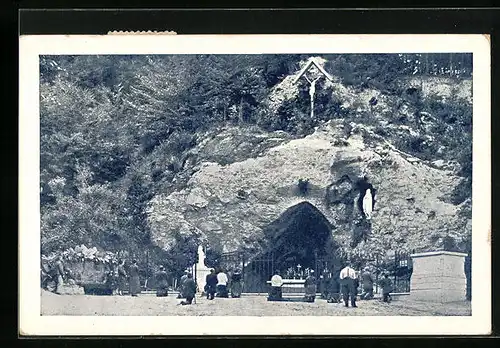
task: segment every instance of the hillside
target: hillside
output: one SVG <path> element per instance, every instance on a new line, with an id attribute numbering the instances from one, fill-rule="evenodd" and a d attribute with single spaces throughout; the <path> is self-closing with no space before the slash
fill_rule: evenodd
<path id="1" fill-rule="evenodd" d="M 467 55 L 386 55 L 326 55 L 313 58 L 333 76 L 333 80 L 319 80 L 315 97 L 314 118 L 310 117 L 308 84 L 303 79 L 293 84 L 297 73 L 310 56 L 302 55 L 216 56 L 67 56 L 41 58 L 41 178 L 42 250 L 45 254 L 82 244 L 116 252 L 125 250 L 143 262 L 163 262 L 178 270 L 193 262 L 197 245 L 201 243 L 214 253 L 239 250 L 258 252 L 267 243 L 263 230 L 289 208 L 303 201 L 312 203 L 331 223 L 334 240 L 340 244 L 344 253 L 366 258 L 392 250 L 428 250 L 440 247 L 463 250 L 470 249 L 472 100 L 471 60 Z M 362 220 L 354 202 L 356 198 L 355 182 L 365 174 L 378 192 L 371 225 Z"/>
<path id="2" fill-rule="evenodd" d="M 361 133 L 348 137 L 343 145 L 335 145 L 337 140 L 344 139 L 343 122 L 331 122 L 319 128 L 311 135 L 300 139 L 284 140 L 280 144 L 265 150 L 260 156 L 224 165 L 214 162 L 203 162 L 188 182 L 185 188 L 167 195 L 156 195 L 150 203 L 150 223 L 153 241 L 163 248 L 169 248 L 173 242 L 172 233 L 179 232 L 212 244 L 220 243 L 226 253 L 241 248 L 255 249 L 263 238 L 263 228 L 291 206 L 305 200 L 319 208 L 335 227 L 335 237 L 347 250 L 354 233 L 354 223 L 357 212 L 349 216 L 343 204 L 329 204 L 326 198 L 327 188 L 345 174 L 354 180 L 361 175 L 367 175 L 378 190 L 377 201 L 372 223 L 371 239 L 367 243 L 370 247 L 381 251 L 386 248 L 427 250 L 442 246 L 443 237 L 450 236 L 459 241 L 464 237 L 464 230 L 455 229 L 462 223 L 457 213 L 460 207 L 446 202 L 442 198 L 451 193 L 460 180 L 451 170 L 433 168 L 430 163 L 412 162 L 388 146 L 381 138 L 379 143 L 367 140 L 362 133 L 369 131 L 362 128 Z M 310 189 L 304 197 L 298 190 L 298 181 L 302 178 L 309 179 Z M 235 129 L 221 131 L 220 136 L 226 144 L 236 140 L 231 134 Z"/>
<path id="3" fill-rule="evenodd" d="M 453 202 L 452 196 L 463 180 L 458 174 L 461 168 L 457 160 L 437 159 L 445 147 L 436 140 L 434 131 L 439 125 L 430 113 L 425 113 L 426 120 L 417 119 L 415 107 L 404 99 L 386 95 L 374 89 L 355 90 L 337 81 L 325 83 L 322 87 L 331 94 L 331 98 L 341 100 L 343 109 L 355 108 L 360 121 L 332 120 L 320 124 L 312 134 L 298 139 L 284 137 L 282 132 L 260 133 L 251 128 L 227 127 L 207 136 L 192 151 L 200 155 L 194 172 L 184 187 L 169 194 L 159 194 L 152 199 L 149 206 L 149 221 L 153 242 L 165 249 L 172 249 L 179 232 L 184 238 L 195 239 L 222 252 L 241 250 L 258 251 L 264 239 L 263 230 L 288 208 L 305 200 L 320 209 L 333 225 L 335 240 L 339 242 L 347 254 L 362 254 L 369 258 L 388 250 L 425 251 L 442 247 L 463 249 L 470 231 L 470 220 L 458 213 L 467 207 L 468 202 Z M 348 202 L 330 202 L 329 193 L 342 184 L 340 180 L 346 174 L 353 183 L 365 174 L 378 191 L 375 213 L 370 227 L 362 223 L 359 211 L 350 211 Z M 457 86 L 448 78 L 430 78 L 420 82 L 424 98 L 454 98 L 465 104 L 471 104 L 471 80 L 464 80 Z M 276 115 L 283 104 L 299 97 L 299 88 L 291 82 L 294 76 L 290 75 L 270 91 L 268 106 Z M 393 144 L 409 143 L 416 138 L 424 138 L 426 148 L 436 148 L 438 156 L 431 157 L 425 150 L 420 153 L 410 146 L 403 147 L 403 151 Z M 308 194 L 302 194 L 298 189 L 300 179 L 309 179 Z M 415 79 L 400 81 L 407 89 L 415 88 Z M 392 122 L 394 118 L 406 117 L 410 120 L 405 124 Z M 370 107 L 368 101 L 374 96 L 378 98 L 377 107 Z M 352 191 L 351 204 L 357 194 Z M 396 111 L 394 105 L 399 103 L 400 107 Z"/>

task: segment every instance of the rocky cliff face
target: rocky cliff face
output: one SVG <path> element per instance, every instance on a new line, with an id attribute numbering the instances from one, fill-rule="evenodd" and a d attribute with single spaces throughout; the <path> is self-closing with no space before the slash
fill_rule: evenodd
<path id="1" fill-rule="evenodd" d="M 331 223 L 335 241 L 349 252 L 383 252 L 389 249 L 426 250 L 442 246 L 443 240 L 451 238 L 458 243 L 471 232 L 469 223 L 457 213 L 461 207 L 447 202 L 446 197 L 460 181 L 451 168 L 419 160 L 398 150 L 367 125 L 330 121 L 310 135 L 300 139 L 291 139 L 281 133 L 260 133 L 241 128 L 222 129 L 216 137 L 210 136 L 197 147 L 197 167 L 183 188 L 166 195 L 157 195 L 149 204 L 149 222 L 154 243 L 167 250 L 173 246 L 175 234 L 190 236 L 205 244 L 219 244 L 225 252 L 241 249 L 260 250 L 265 239 L 264 229 L 290 207 L 306 200 L 318 208 Z M 376 203 L 370 224 L 363 220 L 355 202 L 359 194 L 353 183 L 366 174 L 377 191 Z M 299 185 L 299 179 L 307 180 L 307 185 Z"/>
<path id="2" fill-rule="evenodd" d="M 415 100 L 430 98 L 444 102 L 448 98 L 461 105 L 472 105 L 472 81 L 462 81 L 458 86 L 448 79 L 430 78 L 426 79 L 400 81 L 404 94 L 397 96 L 384 94 L 369 87 L 361 90 L 342 85 L 337 79 L 322 82 L 319 87 L 354 117 L 329 121 L 316 128 L 313 134 L 296 140 L 284 132 L 266 132 L 256 127 L 228 127 L 209 131 L 199 136 L 198 145 L 188 153 L 182 177 L 174 190 L 154 197 L 149 204 L 149 222 L 153 242 L 165 249 L 172 248 L 178 235 L 189 237 L 227 252 L 243 249 L 257 253 L 268 247 L 269 241 L 264 231 L 288 209 L 305 201 L 317 208 L 331 224 L 334 242 L 347 254 L 353 253 L 370 258 L 375 254 L 382 255 L 389 250 L 423 251 L 442 247 L 462 249 L 467 238 L 471 233 L 471 217 L 459 212 L 470 210 L 470 200 L 456 206 L 449 197 L 462 180 L 457 174 L 461 167 L 455 160 L 441 156 L 448 148 L 437 146 L 436 135 L 454 131 L 453 121 L 448 124 L 432 115 L 417 109 Z M 293 82 L 296 76 L 291 74 L 271 90 L 267 104 L 270 113 L 277 114 L 280 105 L 297 97 L 300 89 Z M 365 175 L 378 192 L 371 221 L 364 219 L 356 202 L 360 194 L 356 184 Z M 416 139 L 423 155 L 416 157 L 401 150 L 400 144 L 408 144 Z M 432 158 L 434 149 L 440 159 Z M 318 59 L 318 64 L 323 65 L 325 60 Z"/>

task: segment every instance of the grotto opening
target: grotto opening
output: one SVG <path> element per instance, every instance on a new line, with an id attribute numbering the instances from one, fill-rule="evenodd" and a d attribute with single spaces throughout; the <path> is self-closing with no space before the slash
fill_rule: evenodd
<path id="1" fill-rule="evenodd" d="M 267 243 L 267 247 L 264 253 L 261 254 L 260 258 L 273 258 L 274 269 L 284 270 L 290 267 L 294 267 L 299 264 L 304 268 L 316 269 L 318 260 L 328 260 L 329 263 L 335 264 L 337 260 L 336 253 L 338 245 L 334 240 L 332 234 L 333 226 L 320 210 L 308 201 L 303 201 L 287 209 L 274 221 L 264 228 L 264 232 Z"/>

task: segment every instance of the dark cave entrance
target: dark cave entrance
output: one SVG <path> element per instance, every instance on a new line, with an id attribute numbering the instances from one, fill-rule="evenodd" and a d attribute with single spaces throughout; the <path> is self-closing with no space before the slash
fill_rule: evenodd
<path id="1" fill-rule="evenodd" d="M 332 231 L 334 228 L 320 210 L 310 203 L 305 201 L 286 209 L 279 217 L 264 228 L 265 239 L 262 244 L 261 252 L 257 252 L 250 255 L 244 252 L 229 253 L 221 256 L 220 267 L 230 271 L 241 266 L 243 272 L 245 292 L 256 293 L 266 292 L 268 288 L 266 283 L 278 269 L 283 278 L 304 279 L 306 268 L 314 269 L 317 277 L 322 276 L 329 277 L 340 270 L 340 260 L 338 256 L 339 246 L 333 239 Z"/>
<path id="2" fill-rule="evenodd" d="M 326 217 L 322 214 L 320 210 L 310 203 L 305 201 L 291 207 L 286 210 L 274 221 L 267 226 L 264 230 L 267 242 L 267 250 L 263 253 L 262 258 L 272 258 L 275 270 L 280 270 L 282 274 L 290 267 L 295 268 L 298 264 L 303 269 L 309 268 L 319 271 L 323 269 L 323 264 L 328 263 L 330 268 L 337 263 L 336 252 L 338 248 L 338 244 L 333 240 L 332 233 L 333 227 Z"/>

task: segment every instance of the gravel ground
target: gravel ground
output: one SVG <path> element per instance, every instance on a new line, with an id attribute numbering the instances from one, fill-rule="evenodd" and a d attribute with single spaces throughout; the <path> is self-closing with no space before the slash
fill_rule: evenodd
<path id="1" fill-rule="evenodd" d="M 409 299 L 400 299 L 389 304 L 383 303 L 378 300 L 364 301 L 358 301 L 358 308 L 347 308 L 340 304 L 329 304 L 325 300 L 317 299 L 315 303 L 293 302 L 268 302 L 265 296 L 248 295 L 238 299 L 226 298 L 217 298 L 213 301 L 197 296 L 195 305 L 187 306 L 178 305 L 180 301 L 174 294 L 162 299 L 150 294 L 142 294 L 137 297 L 123 296 L 58 295 L 43 291 L 41 297 L 41 315 L 86 315 L 123 316 L 127 315 L 136 316 L 192 316 L 314 316 L 346 316 L 350 315 L 367 316 L 458 316 L 471 315 L 470 302 L 439 304 L 413 301 Z"/>

